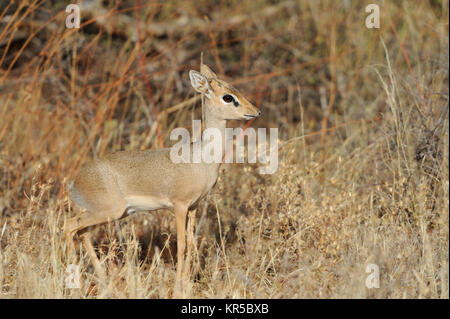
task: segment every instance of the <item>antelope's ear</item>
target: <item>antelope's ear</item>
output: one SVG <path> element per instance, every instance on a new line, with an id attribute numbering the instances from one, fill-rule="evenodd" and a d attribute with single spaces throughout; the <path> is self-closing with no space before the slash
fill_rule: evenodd
<path id="1" fill-rule="evenodd" d="M 190 70 L 189 74 L 191 82 L 192 87 L 198 92 L 207 95 L 208 97 L 211 92 L 211 88 L 210 87 L 207 79 L 204 75 L 199 72 L 194 70 Z"/>
<path id="2" fill-rule="evenodd" d="M 210 68 L 206 65 L 205 64 L 201 64 L 200 69 L 201 74 L 202 74 L 209 79 L 216 78 L 217 78 L 217 75 L 213 72 L 211 68 Z"/>

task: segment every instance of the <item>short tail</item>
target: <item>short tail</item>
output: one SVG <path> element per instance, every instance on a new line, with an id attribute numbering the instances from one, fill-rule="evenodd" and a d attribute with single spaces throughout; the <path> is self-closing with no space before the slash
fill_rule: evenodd
<path id="1" fill-rule="evenodd" d="M 82 195 L 77 189 L 75 186 L 74 181 L 70 181 L 68 185 L 68 187 L 69 195 L 74 202 L 81 207 L 87 209 L 87 205 Z"/>

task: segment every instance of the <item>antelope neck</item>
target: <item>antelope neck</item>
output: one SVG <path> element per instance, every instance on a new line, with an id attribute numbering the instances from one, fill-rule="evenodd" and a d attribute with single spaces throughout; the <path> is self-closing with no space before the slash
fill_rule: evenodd
<path id="1" fill-rule="evenodd" d="M 221 135 L 221 140 L 222 156 L 224 156 L 225 146 L 225 136 L 226 120 L 220 117 L 215 114 L 207 100 L 205 102 L 205 129 L 210 128 L 214 128 L 218 129 Z M 203 142 L 208 142 L 208 140 L 207 140 Z"/>

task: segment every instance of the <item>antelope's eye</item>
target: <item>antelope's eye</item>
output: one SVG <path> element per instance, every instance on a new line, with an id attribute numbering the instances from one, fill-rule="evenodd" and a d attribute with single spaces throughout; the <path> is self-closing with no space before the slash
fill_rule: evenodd
<path id="1" fill-rule="evenodd" d="M 233 96 L 232 96 L 228 94 L 227 94 L 222 97 L 222 98 L 224 102 L 229 103 L 233 102 L 234 100 Z"/>

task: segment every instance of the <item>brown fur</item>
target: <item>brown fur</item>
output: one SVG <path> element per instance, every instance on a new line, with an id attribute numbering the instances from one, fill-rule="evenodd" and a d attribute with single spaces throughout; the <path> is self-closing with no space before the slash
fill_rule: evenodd
<path id="1" fill-rule="evenodd" d="M 127 210 L 153 210 L 166 208 L 174 210 L 176 218 L 178 250 L 177 255 L 177 274 L 175 296 L 183 296 L 183 290 L 181 284 L 186 243 L 185 224 L 188 210 L 196 204 L 216 183 L 220 164 L 196 163 L 173 163 L 169 157 L 170 149 L 166 148 L 157 150 L 127 151 L 112 153 L 101 159 L 92 160 L 87 162 L 73 182 L 71 190 L 71 196 L 80 212 L 77 216 L 68 220 L 66 227 L 67 235 L 70 241 L 77 232 L 91 226 L 121 218 Z M 259 116 L 260 112 L 241 94 L 229 84 L 218 79 L 208 66 L 202 64 L 200 73 L 192 71 L 191 81 L 196 91 L 205 94 L 205 127 L 214 127 L 220 129 L 223 137 L 227 119 L 246 119 Z M 87 237 L 83 240 L 98 274 L 104 277 L 104 272 Z M 221 99 L 224 94 L 233 94 L 239 101 L 239 106 L 224 104 Z"/>

